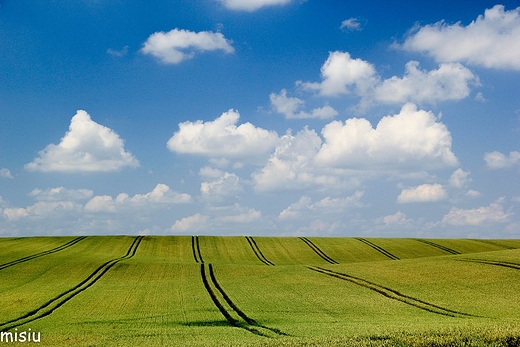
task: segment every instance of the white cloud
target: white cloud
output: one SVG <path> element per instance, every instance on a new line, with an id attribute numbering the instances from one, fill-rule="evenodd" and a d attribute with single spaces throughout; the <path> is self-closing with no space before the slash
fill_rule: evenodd
<path id="1" fill-rule="evenodd" d="M 374 86 L 377 81 L 375 69 L 372 64 L 360 59 L 351 59 L 349 52 L 342 52 L 336 51 L 330 53 L 328 58 L 321 68 L 321 74 L 323 81 L 320 83 L 303 82 L 299 81 L 296 83 L 308 90 L 317 90 L 321 95 L 330 96 L 334 96 L 351 93 L 350 88 L 354 87 L 358 94 L 365 94 L 368 90 Z"/>
<path id="2" fill-rule="evenodd" d="M 458 169 L 454 171 L 450 177 L 449 182 L 452 187 L 459 188 L 459 189 L 464 187 L 465 185 L 471 181 L 471 178 L 469 178 L 470 172 L 468 171 L 464 171 L 460 168 L 458 168 Z"/>
<path id="3" fill-rule="evenodd" d="M 385 104 L 398 104 L 409 102 L 424 104 L 435 104 L 436 102 L 450 100 L 460 100 L 470 95 L 470 85 L 479 85 L 479 79 L 470 70 L 458 63 L 453 63 L 441 64 L 437 70 L 426 71 L 419 69 L 419 62 L 415 61 L 410 61 L 405 66 L 405 72 L 403 77 L 394 76 L 379 83 L 374 88 L 373 94 L 361 95 L 364 99 L 362 102 L 366 103 L 372 99 L 377 102 Z"/>
<path id="4" fill-rule="evenodd" d="M 344 213 L 346 209 L 354 207 L 360 207 L 364 205 L 360 201 L 364 194 L 364 191 L 356 191 L 353 195 L 341 198 L 333 198 L 329 196 L 313 203 L 310 197 L 305 195 L 300 198 L 299 201 L 290 205 L 279 214 L 278 218 L 284 220 L 297 218 L 308 215 L 310 212 L 322 216 L 328 214 L 340 214 Z"/>
<path id="5" fill-rule="evenodd" d="M 71 200 L 71 201 L 87 199 L 93 196 L 93 191 L 86 189 L 69 189 L 62 187 L 56 187 L 43 190 L 37 188 L 30 192 L 28 195 L 38 201 L 56 201 Z"/>
<path id="6" fill-rule="evenodd" d="M 121 193 L 114 199 L 110 196 L 105 195 L 101 196 L 96 196 L 89 200 L 84 207 L 87 212 L 115 212 L 118 208 L 131 207 L 149 207 L 159 205 L 178 204 L 189 203 L 192 199 L 189 194 L 175 192 L 168 186 L 164 184 L 157 184 L 153 190 L 145 194 L 136 194 L 131 197 L 126 193 Z"/>
<path id="7" fill-rule="evenodd" d="M 432 202 L 442 200 L 446 198 L 447 194 L 442 185 L 438 184 L 423 184 L 416 187 L 409 188 L 403 189 L 397 199 L 398 204 L 399 203 L 424 202 Z"/>
<path id="8" fill-rule="evenodd" d="M 439 167 L 457 165 L 457 159 L 451 151 L 451 136 L 445 125 L 437 121 L 433 113 L 420 110 L 413 104 L 405 104 L 397 115 L 383 117 L 374 129 L 368 120 L 363 118 L 353 118 L 346 120 L 344 124 L 340 121 L 334 121 L 326 125 L 322 131 L 324 142 L 316 157 L 316 161 L 321 165 L 336 167 L 364 169 L 374 169 L 378 167 L 386 169 L 404 166 Z"/>
<path id="9" fill-rule="evenodd" d="M 270 98 L 271 104 L 275 109 L 279 113 L 284 114 L 286 119 L 305 119 L 312 118 L 325 119 L 332 118 L 338 115 L 338 112 L 332 107 L 327 105 L 323 107 L 314 109 L 310 113 L 303 111 L 297 111 L 304 106 L 305 102 L 299 98 L 291 97 L 287 97 L 287 93 L 286 89 L 282 89 L 279 94 L 273 93 L 270 94 Z"/>
<path id="10" fill-rule="evenodd" d="M 45 218 L 62 215 L 63 213 L 74 212 L 80 212 L 82 207 L 81 205 L 76 203 L 72 201 L 39 201 L 33 205 L 25 208 L 5 208 L 3 213 L 5 218 L 9 220 L 16 220 L 27 217 Z"/>
<path id="11" fill-rule="evenodd" d="M 124 46 L 121 50 L 117 50 L 111 49 L 112 48 L 107 49 L 106 53 L 112 56 L 120 58 L 124 57 L 128 52 L 128 46 Z"/>
<path id="12" fill-rule="evenodd" d="M 261 218 L 261 212 L 257 210 L 253 209 L 250 209 L 246 212 L 233 215 L 223 216 L 216 218 L 216 221 L 226 223 L 249 223 L 257 220 Z"/>
<path id="13" fill-rule="evenodd" d="M 231 10 L 244 11 L 251 12 L 259 9 L 266 6 L 285 5 L 291 2 L 293 0 L 217 0 L 224 4 L 225 7 Z"/>
<path id="14" fill-rule="evenodd" d="M 403 77 L 394 76 L 384 80 L 377 74 L 373 65 L 361 59 L 352 59 L 349 53 L 336 51 L 330 53 L 328 58 L 321 68 L 322 83 L 297 81 L 296 84 L 307 90 L 315 90 L 324 96 L 334 96 L 353 93 L 361 98 L 361 111 L 374 103 L 391 104 L 402 104 L 408 102 L 423 104 L 434 104 L 440 101 L 453 100 L 459 100 L 467 97 L 470 93 L 470 86 L 480 85 L 478 77 L 465 67 L 458 63 L 452 63 L 440 64 L 439 69 L 428 71 L 420 70 L 418 61 L 409 61 L 406 65 Z M 298 106 L 297 98 L 290 104 L 289 111 Z"/>
<path id="15" fill-rule="evenodd" d="M 123 140 L 114 131 L 91 120 L 90 116 L 85 111 L 79 110 L 75 116 L 71 119 L 69 130 L 58 145 L 50 144 L 43 150 L 39 152 L 39 157 L 34 159 L 31 163 L 26 164 L 25 168 L 30 171 L 53 172 L 51 171 L 66 172 L 100 172 L 117 171 L 126 166 L 135 167 L 139 166 L 137 159 L 130 153 L 125 151 Z"/>
<path id="16" fill-rule="evenodd" d="M 236 174 L 222 171 L 223 170 L 214 169 L 206 167 L 200 169 L 199 176 L 213 180 L 201 182 L 200 190 L 203 195 L 207 197 L 218 196 L 231 196 L 240 193 L 242 190 L 240 179 Z"/>
<path id="17" fill-rule="evenodd" d="M 463 26 L 460 22 L 450 25 L 442 21 L 422 27 L 405 41 L 402 47 L 406 50 L 424 52 L 433 57 L 437 62 L 466 62 L 473 65 L 490 68 L 520 70 L 520 12 L 520 7 L 506 12 L 503 5 L 496 5 L 492 8 L 485 10 L 484 15 L 480 15 L 467 26 Z"/>
<path id="18" fill-rule="evenodd" d="M 470 190 L 472 189 L 468 190 L 465 194 L 467 196 L 471 198 L 475 198 L 480 196 L 483 195 L 479 192 L 475 190 Z"/>
<path id="19" fill-rule="evenodd" d="M 203 155 L 217 158 L 222 157 L 230 159 L 243 159 L 252 162 L 257 162 L 270 153 L 279 140 L 276 132 L 256 127 L 249 122 L 236 126 L 240 116 L 238 112 L 233 110 L 229 110 L 213 121 L 206 122 L 200 121 L 192 122 L 188 121 L 179 124 L 179 130 L 167 141 L 167 146 L 170 151 L 178 153 L 193 154 Z"/>
<path id="20" fill-rule="evenodd" d="M 399 211 L 398 212 L 392 215 L 388 215 L 384 217 L 383 218 L 383 222 L 386 226 L 393 225 L 406 225 L 410 224 L 412 220 L 411 219 L 407 219 L 405 214 L 403 212 Z"/>
<path id="21" fill-rule="evenodd" d="M 196 232 L 202 230 L 206 228 L 209 217 L 198 213 L 197 214 L 177 220 L 172 226 L 171 229 L 172 232 Z"/>
<path id="22" fill-rule="evenodd" d="M 511 151 L 508 156 L 496 151 L 489 153 L 485 153 L 484 158 L 487 166 L 491 169 L 497 169 L 508 168 L 512 166 L 520 163 L 520 152 L 516 151 Z"/>
<path id="23" fill-rule="evenodd" d="M 341 24 L 340 29 L 345 29 L 351 31 L 357 31 L 361 30 L 361 24 L 357 18 L 348 18 L 350 19 L 343 20 Z"/>
<path id="24" fill-rule="evenodd" d="M 0 171 L 0 177 L 5 178 L 7 178 L 12 179 L 13 177 L 9 169 L 5 168 L 1 168 Z"/>
<path id="25" fill-rule="evenodd" d="M 474 226 L 481 225 L 485 223 L 503 223 L 508 222 L 509 218 L 512 214 L 511 212 L 504 212 L 502 204 L 503 199 L 500 199 L 486 207 L 481 207 L 474 209 L 461 209 L 453 206 L 448 213 L 442 218 L 442 223 L 450 225 L 459 226 L 472 225 Z"/>
<path id="26" fill-rule="evenodd" d="M 192 58 L 198 52 L 221 50 L 227 53 L 233 53 L 234 49 L 231 45 L 231 41 L 226 39 L 223 34 L 219 32 L 215 33 L 206 31 L 196 32 L 176 28 L 168 32 L 157 32 L 149 36 L 140 51 L 145 54 L 150 54 L 157 58 L 162 62 L 166 64 L 177 64 L 187 59 Z"/>

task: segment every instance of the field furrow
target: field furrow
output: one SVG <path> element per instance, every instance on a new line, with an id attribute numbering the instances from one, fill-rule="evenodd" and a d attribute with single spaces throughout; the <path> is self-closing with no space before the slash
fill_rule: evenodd
<path id="1" fill-rule="evenodd" d="M 87 237 L 86 236 L 83 236 L 76 238 L 64 244 L 49 250 L 34 254 L 3 264 L 0 265 L 0 270 L 28 261 L 47 255 L 55 253 L 63 250 L 74 245 L 83 240 Z"/>
<path id="2" fill-rule="evenodd" d="M 0 331 L 6 331 L 47 316 L 71 299 L 80 293 L 84 291 L 96 283 L 108 270 L 121 261 L 132 258 L 135 254 L 139 245 L 143 238 L 143 236 L 138 236 L 133 242 L 125 255 L 106 262 L 95 270 L 95 271 L 84 280 L 75 286 L 57 296 L 41 306 L 19 317 L 0 324 Z"/>
<path id="3" fill-rule="evenodd" d="M 427 240 L 419 239 L 414 239 L 417 241 L 431 246 L 442 250 L 454 255 L 457 255 L 462 253 L 452 249 L 438 244 Z"/>
<path id="4" fill-rule="evenodd" d="M 489 265 L 493 265 L 498 266 L 515 269 L 516 270 L 520 270 L 520 264 L 510 262 L 498 261 L 491 260 L 477 259 L 458 259 L 458 261 L 463 261 L 477 263 Z"/>
<path id="5" fill-rule="evenodd" d="M 256 256 L 260 261 L 266 265 L 270 266 L 274 266 L 274 263 L 273 263 L 266 259 L 253 237 L 246 236 L 246 238 Z"/>
<path id="6" fill-rule="evenodd" d="M 402 302 L 406 304 L 429 312 L 441 315 L 454 317 L 461 316 L 472 316 L 472 315 L 452 310 L 406 295 L 387 287 L 365 280 L 361 278 L 338 272 L 318 267 L 307 267 L 311 270 L 350 282 L 376 292 L 388 298 Z"/>
<path id="7" fill-rule="evenodd" d="M 387 257 L 393 260 L 399 260 L 400 258 L 387 251 L 386 250 L 370 241 L 363 238 L 355 238 L 358 240 L 362 242 L 376 250 Z"/>
<path id="8" fill-rule="evenodd" d="M 318 247 L 311 241 L 308 238 L 304 237 L 300 237 L 300 239 L 304 242 L 318 255 L 324 260 L 331 264 L 340 264 L 328 256 Z"/>

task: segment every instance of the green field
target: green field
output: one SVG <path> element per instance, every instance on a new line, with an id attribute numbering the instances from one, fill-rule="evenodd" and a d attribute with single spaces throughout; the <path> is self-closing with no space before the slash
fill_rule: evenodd
<path id="1" fill-rule="evenodd" d="M 340 238 L 167 236 L 91 236 L 77 237 L 0 238 L 0 328 L 4 344 L 9 338 L 39 332 L 40 346 L 364 346 L 520 346 L 520 240 Z M 7 341 L 8 345 L 27 345 L 28 341 L 16 343 Z"/>

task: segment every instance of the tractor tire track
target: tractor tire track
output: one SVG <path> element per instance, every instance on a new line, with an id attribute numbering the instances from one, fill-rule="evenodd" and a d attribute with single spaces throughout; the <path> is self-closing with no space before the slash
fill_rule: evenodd
<path id="1" fill-rule="evenodd" d="M 500 266 L 517 270 L 520 270 L 520 264 L 510 262 L 498 261 L 491 260 L 473 259 L 457 259 L 457 261 L 460 261 L 478 263 L 488 265 Z"/>
<path id="2" fill-rule="evenodd" d="M 194 259 L 196 263 L 204 263 L 204 261 L 201 254 L 199 240 L 199 236 L 192 236 L 192 248 Z"/>
<path id="3" fill-rule="evenodd" d="M 266 259 L 266 258 L 261 251 L 253 237 L 246 236 L 246 239 L 250 245 L 253 251 L 259 260 L 263 263 L 268 266 L 275 266 L 275 264 Z"/>
<path id="4" fill-rule="evenodd" d="M 212 264 L 208 264 L 209 276 L 212 284 L 220 294 L 224 300 L 229 306 L 243 321 L 235 318 L 226 309 L 211 286 L 207 276 L 204 262 L 201 265 L 201 275 L 203 283 L 212 300 L 222 314 L 228 322 L 232 326 L 244 329 L 256 335 L 267 337 L 271 337 L 272 333 L 279 335 L 286 335 L 286 334 L 277 329 L 267 327 L 258 323 L 253 319 L 249 317 L 241 310 L 235 304 L 220 285 L 217 280 L 214 272 Z"/>
<path id="5" fill-rule="evenodd" d="M 371 247 L 377 251 L 381 253 L 387 257 L 393 260 L 401 260 L 398 257 L 387 251 L 381 247 L 375 244 L 370 241 L 363 238 L 354 238 L 362 242 Z"/>
<path id="6" fill-rule="evenodd" d="M 72 246 L 87 238 L 86 236 L 81 236 L 70 241 L 64 244 L 49 250 L 48 250 L 34 254 L 0 265 L 0 270 L 31 260 L 40 257 L 51 254 L 56 253 Z"/>
<path id="7" fill-rule="evenodd" d="M 192 248 L 194 259 L 196 263 L 199 263 L 199 259 L 198 259 L 196 251 L 196 247 L 195 244 L 196 244 L 195 240 L 195 236 L 192 236 L 191 241 Z"/>
<path id="8" fill-rule="evenodd" d="M 108 261 L 100 266 L 84 280 L 75 286 L 64 292 L 37 308 L 19 317 L 0 324 L 0 331 L 6 331 L 10 329 L 15 328 L 30 322 L 40 319 L 49 315 L 70 300 L 80 293 L 86 290 L 92 286 L 115 265 L 121 261 L 130 259 L 134 256 L 144 236 L 136 237 L 125 255 Z"/>
<path id="9" fill-rule="evenodd" d="M 318 247 L 311 241 L 308 238 L 304 237 L 300 237 L 300 239 L 304 242 L 319 256 L 324 260 L 331 264 L 340 264 L 328 256 Z"/>
<path id="10" fill-rule="evenodd" d="M 461 253 L 457 251 L 444 246 L 438 244 L 433 242 L 421 239 L 413 239 L 417 241 L 431 246 L 442 250 L 451 254 L 456 255 L 461 254 Z"/>
<path id="11" fill-rule="evenodd" d="M 474 239 L 472 240 L 484 243 L 489 244 L 500 247 L 506 249 L 518 249 L 515 247 L 513 247 L 505 245 L 499 244 L 499 243 L 488 240 L 476 239 Z"/>
<path id="12" fill-rule="evenodd" d="M 376 292 L 388 298 L 399 301 L 411 306 L 433 313 L 445 316 L 456 317 L 464 316 L 466 317 L 475 315 L 473 315 L 449 309 L 403 294 L 397 291 L 357 277 L 318 267 L 308 267 L 309 269 L 314 271 L 353 283 L 354 284 L 361 286 Z"/>

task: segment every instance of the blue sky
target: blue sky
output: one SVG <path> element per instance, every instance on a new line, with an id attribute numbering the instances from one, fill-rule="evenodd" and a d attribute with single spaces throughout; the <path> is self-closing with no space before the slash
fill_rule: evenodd
<path id="1" fill-rule="evenodd" d="M 0 0 L 0 236 L 107 234 L 317 235 L 334 236 L 520 238 L 520 139 L 520 9 L 517 2 L 465 1 L 425 3 L 402 1 L 387 3 L 373 1 L 221 0 L 128 2 L 99 0 L 37 2 Z"/>

